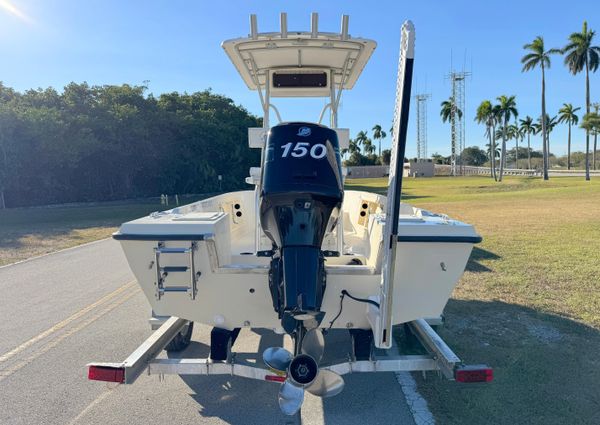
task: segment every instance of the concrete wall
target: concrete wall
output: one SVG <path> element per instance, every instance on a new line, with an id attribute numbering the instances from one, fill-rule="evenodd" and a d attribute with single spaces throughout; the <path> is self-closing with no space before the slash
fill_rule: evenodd
<path id="1" fill-rule="evenodd" d="M 389 166 L 377 165 L 379 166 L 346 166 L 347 170 L 346 179 L 365 178 L 378 178 L 387 176 L 389 173 Z"/>
<path id="2" fill-rule="evenodd" d="M 423 161 L 417 162 L 411 161 L 404 164 L 404 177 L 434 177 L 434 166 L 433 162 L 429 161 Z"/>
<path id="3" fill-rule="evenodd" d="M 367 178 L 377 178 L 389 176 L 389 166 L 379 165 L 381 166 L 351 166 L 347 167 L 347 172 L 346 179 Z M 404 177 L 412 177 L 416 175 L 418 177 L 432 177 L 434 174 L 434 164 L 431 162 L 406 162 L 404 165 Z"/>

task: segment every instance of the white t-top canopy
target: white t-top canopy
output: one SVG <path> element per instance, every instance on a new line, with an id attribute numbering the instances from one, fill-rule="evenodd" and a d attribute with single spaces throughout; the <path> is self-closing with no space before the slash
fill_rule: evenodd
<path id="1" fill-rule="evenodd" d="M 328 96 L 331 88 L 349 89 L 353 87 L 375 48 L 377 43 L 372 40 L 350 37 L 347 33 L 347 16 L 342 20 L 342 33 L 330 33 L 318 32 L 316 14 L 313 15 L 311 32 L 288 32 L 285 14 L 282 13 L 281 32 L 257 33 L 255 18 L 251 17 L 251 34 L 247 37 L 223 41 L 222 46 L 250 90 L 269 89 L 271 96 Z M 322 80 L 313 80 L 310 87 L 292 87 L 285 83 L 277 83 L 278 75 L 273 74 L 280 74 L 294 75 L 284 81 L 298 81 L 298 75 L 309 74 L 316 76 L 325 74 Z"/>

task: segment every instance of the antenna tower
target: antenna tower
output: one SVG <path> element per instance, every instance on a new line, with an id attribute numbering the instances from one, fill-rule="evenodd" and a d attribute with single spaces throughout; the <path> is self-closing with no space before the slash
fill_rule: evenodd
<path id="1" fill-rule="evenodd" d="M 451 80 L 452 88 L 453 110 L 451 116 L 451 126 L 452 130 L 451 141 L 451 162 L 452 176 L 463 175 L 463 165 L 460 156 L 465 147 L 464 145 L 465 139 L 465 81 L 467 77 L 471 76 L 471 73 L 463 71 L 459 72 L 452 71 L 447 77 Z M 462 112 L 459 115 L 458 111 Z"/>
<path id="2" fill-rule="evenodd" d="M 414 96 L 416 101 L 417 111 L 416 118 L 417 116 L 417 161 L 424 161 L 428 158 L 427 149 L 427 101 L 431 98 L 431 94 L 418 94 Z"/>

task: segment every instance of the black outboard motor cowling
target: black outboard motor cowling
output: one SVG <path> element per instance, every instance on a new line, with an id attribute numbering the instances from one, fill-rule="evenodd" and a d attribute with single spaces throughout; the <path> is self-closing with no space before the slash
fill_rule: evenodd
<path id="1" fill-rule="evenodd" d="M 323 317 L 319 313 L 324 292 L 326 279 L 323 254 L 321 247 L 326 232 L 332 231 L 336 224 L 343 199 L 343 186 L 339 146 L 336 132 L 326 127 L 315 124 L 299 122 L 282 124 L 271 128 L 267 142 L 265 160 L 263 167 L 260 213 L 261 227 L 273 243 L 274 251 L 269 278 L 274 306 L 280 317 L 291 316 L 303 321 L 308 317 Z"/>

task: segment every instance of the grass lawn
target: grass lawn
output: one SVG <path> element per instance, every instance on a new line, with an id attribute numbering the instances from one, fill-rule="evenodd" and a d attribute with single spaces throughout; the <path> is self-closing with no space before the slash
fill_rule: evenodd
<path id="1" fill-rule="evenodd" d="M 466 363 L 487 363 L 494 367 L 495 381 L 489 384 L 460 384 L 442 380 L 431 374 L 425 379 L 420 375 L 416 377 L 421 391 L 440 424 L 600 424 L 600 178 L 587 183 L 580 177 L 561 177 L 545 182 L 538 178 L 509 177 L 499 184 L 486 177 L 406 179 L 403 194 L 405 201 L 473 224 L 485 240 L 474 249 L 467 269 L 445 311 L 447 325 L 439 332 Z M 386 193 L 387 179 L 348 180 L 348 188 Z"/>
<path id="2" fill-rule="evenodd" d="M 157 210 L 166 209 L 157 202 L 115 202 L 84 205 L 19 208 L 0 210 L 0 266 L 16 262 L 28 258 L 108 237 L 115 231 L 122 222 L 143 216 Z"/>

